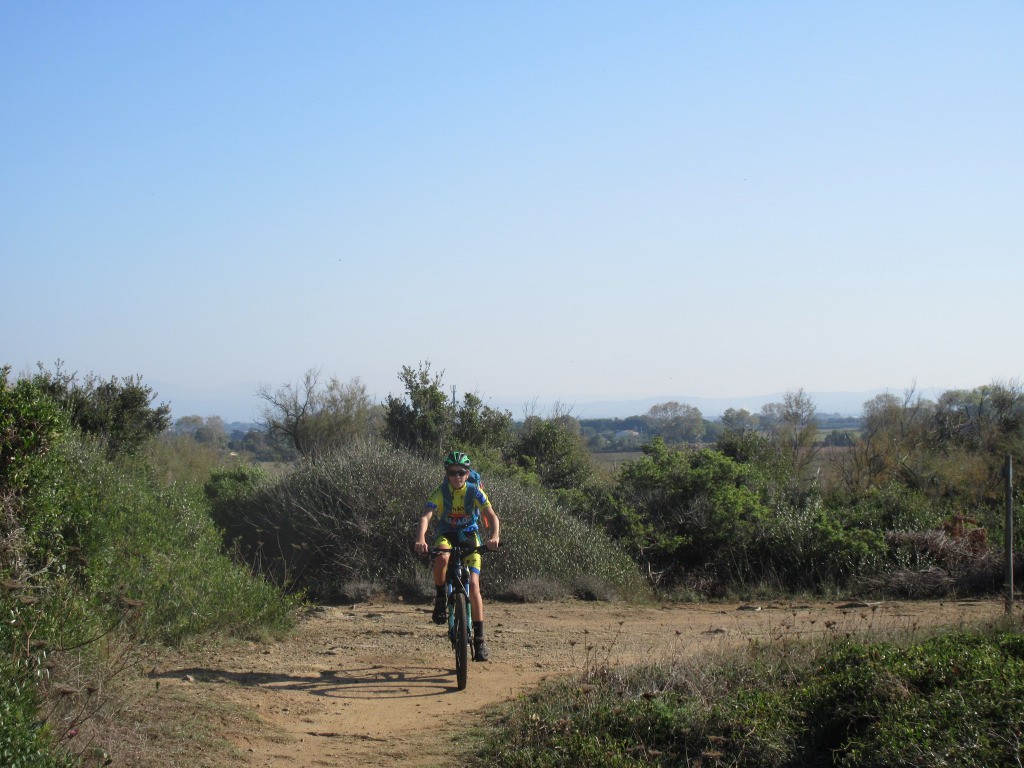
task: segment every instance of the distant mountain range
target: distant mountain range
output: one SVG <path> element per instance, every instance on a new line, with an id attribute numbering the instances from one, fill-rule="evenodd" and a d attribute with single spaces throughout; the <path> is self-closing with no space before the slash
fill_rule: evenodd
<path id="1" fill-rule="evenodd" d="M 645 414 L 653 405 L 673 401 L 690 405 L 699 409 L 705 418 L 716 419 L 728 408 L 741 409 L 756 413 L 767 403 L 783 401 L 785 392 L 760 395 L 712 398 L 671 395 L 619 400 L 575 401 L 564 398 L 558 402 L 576 418 L 622 418 Z M 219 416 L 226 422 L 256 422 L 261 416 L 263 403 L 255 395 L 257 385 L 253 384 L 204 390 L 190 390 L 163 383 L 150 383 L 157 395 L 157 403 L 170 403 L 174 419 L 190 415 Z M 903 389 L 876 389 L 860 392 L 809 392 L 819 413 L 860 417 L 865 402 L 884 392 L 902 395 Z M 516 398 L 485 398 L 485 405 L 510 411 L 515 419 L 520 419 L 529 411 L 542 416 L 549 415 L 556 401 L 530 397 Z M 927 398 L 929 393 L 918 389 Z"/>

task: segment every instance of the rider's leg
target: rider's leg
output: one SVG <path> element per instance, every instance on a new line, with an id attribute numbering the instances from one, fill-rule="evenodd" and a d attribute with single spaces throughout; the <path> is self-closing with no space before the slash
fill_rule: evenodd
<path id="1" fill-rule="evenodd" d="M 446 572 L 448 561 L 450 556 L 447 552 L 443 554 L 439 554 L 435 557 L 433 567 L 433 575 L 435 586 L 443 586 L 445 583 Z"/>
<path id="2" fill-rule="evenodd" d="M 471 571 L 470 578 L 470 600 L 472 609 L 472 613 L 474 622 L 482 622 L 484 617 L 483 601 L 480 589 L 480 574 Z"/>
<path id="3" fill-rule="evenodd" d="M 433 574 L 435 585 L 436 594 L 431 618 L 434 623 L 439 625 L 444 623 L 446 619 L 446 601 L 447 603 L 445 580 L 447 564 L 450 556 L 449 554 L 444 554 L 435 556 L 433 570 Z"/>
<path id="4" fill-rule="evenodd" d="M 475 661 L 489 661 L 489 650 L 484 638 L 483 621 L 484 616 L 482 595 L 480 589 L 480 578 L 479 573 L 471 572 L 470 579 L 470 600 L 472 605 L 474 656 Z"/>

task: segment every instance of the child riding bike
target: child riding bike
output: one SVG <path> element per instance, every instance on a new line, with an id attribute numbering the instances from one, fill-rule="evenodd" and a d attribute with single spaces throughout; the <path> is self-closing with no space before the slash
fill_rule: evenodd
<path id="1" fill-rule="evenodd" d="M 468 481 L 472 469 L 470 456 L 458 451 L 451 451 L 444 460 L 446 479 L 428 498 L 419 521 L 414 548 L 418 554 L 427 554 L 430 549 L 426 541 L 426 533 L 433 517 L 439 518 L 433 547 L 449 550 L 453 543 L 483 545 L 479 525 L 481 515 L 490 533 L 486 546 L 491 550 L 497 550 L 500 540 L 500 522 L 488 498 L 479 484 Z M 464 559 L 470 571 L 470 602 L 472 607 L 474 656 L 476 661 L 488 661 L 489 653 L 484 637 L 484 614 L 480 583 L 481 554 L 475 553 Z M 443 554 L 434 559 L 433 576 L 437 592 L 432 617 L 434 623 L 443 624 L 446 620 L 445 576 L 449 555 Z"/>

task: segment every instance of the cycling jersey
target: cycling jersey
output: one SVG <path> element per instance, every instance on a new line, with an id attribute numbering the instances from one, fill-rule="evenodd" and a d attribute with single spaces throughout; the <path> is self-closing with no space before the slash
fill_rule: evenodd
<path id="1" fill-rule="evenodd" d="M 467 483 L 460 489 L 454 489 L 445 480 L 431 495 L 426 502 L 425 508 L 432 511 L 435 517 L 439 518 L 438 533 L 448 533 L 460 531 L 467 533 L 477 531 L 479 519 L 482 510 L 491 504 L 483 490 L 475 484 Z"/>

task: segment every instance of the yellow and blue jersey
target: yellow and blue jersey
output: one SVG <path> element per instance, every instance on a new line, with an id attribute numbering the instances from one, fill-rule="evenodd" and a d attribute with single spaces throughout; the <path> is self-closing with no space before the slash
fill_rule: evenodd
<path id="1" fill-rule="evenodd" d="M 434 516 L 440 519 L 440 530 L 476 530 L 481 511 L 491 504 L 483 489 L 469 482 L 460 489 L 454 489 L 445 481 L 427 499 L 424 509 L 433 511 Z M 446 496 L 450 496 L 450 500 L 446 505 Z"/>

